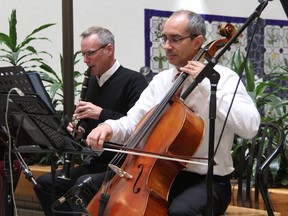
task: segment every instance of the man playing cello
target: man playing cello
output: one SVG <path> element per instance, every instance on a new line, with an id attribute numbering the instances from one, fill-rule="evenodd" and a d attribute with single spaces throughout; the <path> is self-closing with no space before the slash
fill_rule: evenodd
<path id="1" fill-rule="evenodd" d="M 160 103 L 163 98 L 174 82 L 176 74 L 182 71 L 189 75 L 183 85 L 183 92 L 205 66 L 202 62 L 192 60 L 200 49 L 205 39 L 206 30 L 204 21 L 201 16 L 190 11 L 184 10 L 174 12 L 165 24 L 162 33 L 161 41 L 169 61 L 174 67 L 160 73 L 153 78 L 148 87 L 144 90 L 136 104 L 130 109 L 127 115 L 118 120 L 108 120 L 91 131 L 87 138 L 87 144 L 93 148 L 102 150 L 104 142 L 109 141 L 120 143 L 124 143 L 132 134 L 145 113 L 155 106 Z M 214 158 L 215 163 L 213 181 L 213 211 L 214 215 L 219 215 L 224 213 L 230 201 L 231 195 L 230 174 L 234 171 L 232 159 L 230 152 L 232 147 L 234 135 L 236 134 L 246 138 L 250 138 L 256 135 L 260 122 L 260 116 L 253 102 L 242 83 L 240 83 L 236 95 L 219 147 Z M 207 214 L 207 196 L 206 183 L 207 165 L 196 164 L 190 164 L 178 174 L 169 192 L 169 200 L 168 215 L 194 215 L 203 215 Z M 237 84 L 239 77 L 236 73 L 228 68 L 218 65 L 213 68 L 220 74 L 220 78 L 217 89 L 217 106 L 215 126 L 215 147 L 217 143 L 234 93 L 234 89 Z M 183 102 L 186 106 L 203 119 L 206 131 L 201 145 L 193 156 L 200 158 L 208 158 L 209 126 L 209 115 L 210 81 L 206 77 Z"/>

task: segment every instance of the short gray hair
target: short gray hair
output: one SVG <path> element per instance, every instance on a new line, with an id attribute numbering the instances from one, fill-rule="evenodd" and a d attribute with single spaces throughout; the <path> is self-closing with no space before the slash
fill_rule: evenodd
<path id="1" fill-rule="evenodd" d="M 170 16 L 175 16 L 183 14 L 186 14 L 188 19 L 188 23 L 187 30 L 190 34 L 191 37 L 197 35 L 202 35 L 205 39 L 206 31 L 206 27 L 205 22 L 201 15 L 198 14 L 194 12 L 187 10 L 180 10 L 175 12 Z"/>
<path id="2" fill-rule="evenodd" d="M 92 34 L 97 34 L 99 38 L 102 45 L 111 44 L 114 46 L 115 40 L 114 41 L 114 36 L 108 29 L 101 27 L 95 26 L 91 26 L 93 27 L 90 27 L 81 33 L 80 37 L 84 38 Z"/>

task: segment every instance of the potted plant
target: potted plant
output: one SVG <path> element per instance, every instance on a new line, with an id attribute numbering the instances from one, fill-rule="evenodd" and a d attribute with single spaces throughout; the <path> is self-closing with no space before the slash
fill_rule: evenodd
<path id="1" fill-rule="evenodd" d="M 260 112 L 262 122 L 271 122 L 278 123 L 287 135 L 288 129 L 287 109 L 288 101 L 286 97 L 281 96 L 281 92 L 287 91 L 287 87 L 282 82 L 288 81 L 288 64 L 281 66 L 271 68 L 271 73 L 261 76 L 256 81 L 254 77 L 253 67 L 252 63 L 248 61 L 248 63 L 245 68 L 245 76 L 243 76 L 243 81 L 245 85 L 248 92 L 254 101 L 256 106 Z M 270 168 L 272 172 L 273 177 L 270 183 L 271 186 L 288 186 L 288 165 L 287 161 L 288 152 L 287 147 L 282 155 L 273 161 Z M 236 71 L 241 76 L 241 72 L 244 66 L 244 57 L 238 49 L 234 54 L 232 60 L 232 69 Z M 237 143 L 233 149 L 232 154 L 236 155 Z M 271 65 L 271 62 L 266 63 Z"/>
<path id="2" fill-rule="evenodd" d="M 288 103 L 287 96 L 282 92 L 287 92 L 287 87 L 288 73 L 288 63 L 286 60 L 284 66 L 274 66 L 270 60 L 267 61 L 267 65 L 271 72 L 257 78 L 254 74 L 253 69 L 253 65 L 249 60 L 245 68 L 245 74 L 242 76 L 242 71 L 244 67 L 245 63 L 244 55 L 238 49 L 234 54 L 232 60 L 232 69 L 237 72 L 242 79 L 245 86 L 248 92 L 252 98 L 261 115 L 261 122 L 273 122 L 280 126 L 284 131 L 285 134 L 288 135 L 288 128 L 287 107 Z M 283 195 L 287 193 L 281 189 L 288 187 L 288 150 L 286 146 L 281 154 L 273 160 L 269 167 L 270 169 L 269 188 L 279 188 L 274 190 L 280 190 L 280 192 L 277 196 L 277 192 L 273 190 L 273 194 L 271 194 L 271 198 L 274 205 L 275 209 L 284 211 L 285 206 L 283 204 Z M 236 138 L 231 152 L 235 168 L 238 167 L 238 157 L 241 145 Z M 237 170 L 235 170 L 233 178 L 237 179 Z M 252 178 L 252 185 L 256 180 Z M 288 137 L 286 136 L 286 140 L 285 145 L 287 145 L 287 141 Z"/>
<path id="3" fill-rule="evenodd" d="M 52 55 L 45 51 L 38 51 L 32 44 L 32 42 L 40 40 L 49 41 L 49 39 L 45 37 L 35 37 L 36 34 L 43 30 L 55 25 L 54 23 L 45 24 L 35 29 L 28 35 L 27 35 L 23 41 L 18 43 L 17 26 L 17 20 L 16 11 L 17 10 L 13 9 L 9 21 L 9 34 L 7 34 L 0 32 L 0 45 L 1 43 L 0 52 L 0 61 L 5 62 L 11 65 L 16 66 L 21 66 L 27 69 L 38 67 L 40 62 L 44 60 L 44 56 L 52 57 Z"/>

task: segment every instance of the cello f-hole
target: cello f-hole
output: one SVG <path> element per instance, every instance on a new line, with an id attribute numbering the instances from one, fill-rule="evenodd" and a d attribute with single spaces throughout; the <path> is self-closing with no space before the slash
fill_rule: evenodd
<path id="1" fill-rule="evenodd" d="M 136 184 L 138 183 L 139 179 L 141 176 L 143 172 L 144 166 L 143 164 L 139 164 L 138 167 L 140 170 L 140 172 L 136 179 L 136 180 L 133 186 L 133 193 L 139 193 L 141 189 L 140 188 L 139 186 L 136 190 Z"/>

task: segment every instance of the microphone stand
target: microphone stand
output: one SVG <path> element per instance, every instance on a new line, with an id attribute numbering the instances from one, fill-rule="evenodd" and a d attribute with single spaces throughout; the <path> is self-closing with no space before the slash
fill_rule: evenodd
<path id="1" fill-rule="evenodd" d="M 212 74 L 207 77 L 210 79 L 211 87 L 211 92 L 209 110 L 209 120 L 210 118 L 209 127 L 209 142 L 208 155 L 209 161 L 206 180 L 207 194 L 207 202 L 209 207 L 209 203 L 213 204 L 213 172 L 214 168 L 213 161 L 214 163 L 213 156 L 214 152 L 215 134 L 215 128 L 216 110 L 217 102 L 216 104 L 217 98 L 216 100 L 217 85 L 220 78 L 220 74 L 214 70 L 213 70 Z M 207 208 L 208 214 L 206 215 L 213 215 L 213 206 Z"/>
<path id="2" fill-rule="evenodd" d="M 26 179 L 33 184 L 34 187 L 37 187 L 38 185 L 35 179 L 33 174 L 28 166 L 25 162 L 25 161 L 20 153 L 18 152 L 16 147 L 14 147 L 14 153 L 16 156 L 20 164 L 20 166 L 22 170 L 23 174 L 24 174 Z"/>
<path id="3" fill-rule="evenodd" d="M 234 43 L 235 43 L 237 39 L 247 27 L 251 24 L 253 20 L 260 16 L 260 15 L 267 5 L 269 0 L 266 0 L 259 4 L 259 5 L 243 25 L 238 31 L 234 37 L 230 39 L 220 51 L 212 58 L 210 60 L 198 75 L 195 79 L 181 96 L 184 101 L 187 97 L 197 86 L 205 77 L 210 78 L 211 86 L 211 98 L 209 114 L 210 123 L 209 126 L 209 138 L 208 161 L 208 166 L 206 182 L 207 194 L 207 216 L 213 216 L 213 168 L 214 154 L 215 156 L 214 149 L 215 118 L 216 118 L 213 107 L 216 113 L 216 98 L 213 97 L 217 95 L 215 92 L 217 84 L 219 78 L 217 78 L 218 75 L 214 72 L 213 68 L 218 62 L 220 58 L 230 47 Z M 212 100 L 215 100 L 215 101 L 212 105 Z"/>

